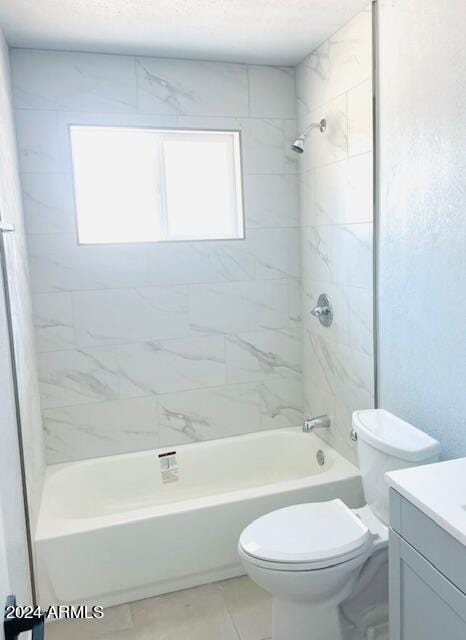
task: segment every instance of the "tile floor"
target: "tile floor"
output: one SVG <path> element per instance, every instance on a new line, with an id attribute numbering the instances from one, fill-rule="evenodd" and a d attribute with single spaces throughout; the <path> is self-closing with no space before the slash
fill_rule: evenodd
<path id="1" fill-rule="evenodd" d="M 248 577 L 243 576 L 225 581 L 193 588 L 106 609 L 103 620 L 91 620 L 50 622 L 46 628 L 46 640 L 133 640 L 269 640 L 271 636 L 271 596 L 253 583 Z"/>
<path id="2" fill-rule="evenodd" d="M 46 628 L 46 640 L 267 640 L 271 640 L 272 599 L 270 595 L 252 582 L 246 575 L 224 581 L 180 591 L 106 609 L 103 620 L 93 620 L 50 622 Z M 343 623 L 343 633 L 345 640 L 388 640 L 388 628 L 383 626 L 375 630 L 369 636 Z"/>

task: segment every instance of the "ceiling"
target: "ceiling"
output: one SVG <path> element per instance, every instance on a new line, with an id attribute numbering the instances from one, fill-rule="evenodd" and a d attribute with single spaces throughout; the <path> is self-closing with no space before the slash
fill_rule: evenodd
<path id="1" fill-rule="evenodd" d="M 369 0 L 0 0 L 0 22 L 10 45 L 18 47 L 125 53 L 170 57 L 271 64 L 294 65 L 365 6 Z"/>

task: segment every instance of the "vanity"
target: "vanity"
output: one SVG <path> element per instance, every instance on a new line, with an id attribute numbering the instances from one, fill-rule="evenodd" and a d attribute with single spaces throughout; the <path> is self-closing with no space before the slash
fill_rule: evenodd
<path id="1" fill-rule="evenodd" d="M 387 473 L 386 478 L 390 488 L 390 528 L 389 532 L 390 576 L 390 640 L 466 640 L 466 458 Z"/>

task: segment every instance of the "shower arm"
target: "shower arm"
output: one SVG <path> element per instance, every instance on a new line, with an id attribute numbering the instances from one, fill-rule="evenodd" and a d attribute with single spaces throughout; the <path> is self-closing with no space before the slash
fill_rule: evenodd
<path id="1" fill-rule="evenodd" d="M 305 139 L 314 128 L 320 128 L 320 123 L 311 123 L 304 131 L 301 137 L 304 139 Z"/>
<path id="2" fill-rule="evenodd" d="M 325 131 L 327 125 L 327 121 L 324 117 L 320 122 L 316 123 L 312 123 L 308 125 L 308 126 L 300 137 L 304 140 L 314 128 L 319 128 L 321 132 Z"/>

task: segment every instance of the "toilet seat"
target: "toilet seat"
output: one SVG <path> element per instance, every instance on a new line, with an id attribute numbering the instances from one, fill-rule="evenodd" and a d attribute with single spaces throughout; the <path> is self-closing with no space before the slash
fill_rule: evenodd
<path id="1" fill-rule="evenodd" d="M 239 542 L 239 553 L 246 559 L 257 566 L 284 571 L 307 571 L 321 569 L 337 565 L 353 559 L 367 552 L 372 544 L 372 535 L 368 527 L 339 498 L 326 502 L 301 504 L 277 510 L 259 518 L 249 525 L 242 533 Z"/>

